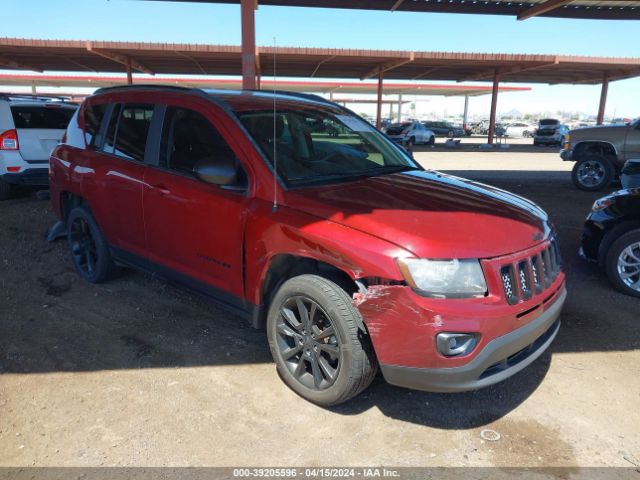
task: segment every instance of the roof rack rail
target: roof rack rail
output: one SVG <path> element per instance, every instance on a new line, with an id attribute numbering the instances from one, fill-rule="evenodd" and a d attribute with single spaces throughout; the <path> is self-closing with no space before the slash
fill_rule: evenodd
<path id="1" fill-rule="evenodd" d="M 103 87 L 96 90 L 93 94 L 94 95 L 115 91 L 122 90 L 126 90 L 126 91 L 139 89 L 164 90 L 169 89 L 183 92 L 188 91 L 200 90 L 201 89 L 172 85 L 161 85 L 153 84 L 155 85 L 145 84 L 135 84 L 133 85 L 120 85 L 109 87 Z"/>
<path id="2" fill-rule="evenodd" d="M 286 95 L 312 100 L 333 105 L 335 104 L 334 102 L 316 94 L 312 94 L 299 92 L 295 92 L 283 90 L 270 90 L 272 89 L 258 90 L 250 90 L 261 93 L 274 93 L 282 95 Z"/>
<path id="3" fill-rule="evenodd" d="M 53 101 L 68 102 L 72 99 L 70 97 L 64 96 L 41 94 L 40 95 L 13 93 L 4 93 L 0 92 L 0 99 L 5 100 L 30 100 Z"/>

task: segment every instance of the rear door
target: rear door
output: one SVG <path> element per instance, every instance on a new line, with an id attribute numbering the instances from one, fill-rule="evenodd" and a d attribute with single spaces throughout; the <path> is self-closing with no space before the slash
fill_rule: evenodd
<path id="1" fill-rule="evenodd" d="M 152 143 L 149 134 L 156 107 L 152 104 L 140 103 L 116 103 L 110 107 L 111 113 L 108 121 L 98 135 L 100 143 L 89 150 L 90 160 L 81 171 L 90 172 L 91 183 L 82 182 L 86 197 L 92 200 L 91 208 L 110 245 L 128 253 L 132 253 L 141 257 L 148 257 L 143 219 L 142 200 L 144 175 L 146 169 L 145 158 L 148 154 L 147 143 Z"/>
<path id="2" fill-rule="evenodd" d="M 48 162 L 50 153 L 60 141 L 76 108 L 68 105 L 57 103 L 35 103 L 13 102 L 10 107 L 18 138 L 20 154 L 25 161 L 33 163 L 39 162 L 44 163 Z"/>

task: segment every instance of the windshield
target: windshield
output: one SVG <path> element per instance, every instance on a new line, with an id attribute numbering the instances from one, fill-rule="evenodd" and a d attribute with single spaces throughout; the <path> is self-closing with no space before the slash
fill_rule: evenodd
<path id="1" fill-rule="evenodd" d="M 276 114 L 272 111 L 241 111 L 237 115 L 272 165 L 274 164 L 274 151 L 277 158 L 277 173 L 288 186 L 317 185 L 420 168 L 398 147 L 363 120 L 346 112 L 321 109 L 317 107 L 311 109 L 302 105 L 299 109 L 288 106 L 286 110 L 278 110 Z"/>
<path id="2" fill-rule="evenodd" d="M 539 123 L 540 126 L 555 126 L 559 125 L 560 122 L 558 120 L 552 119 L 543 119 L 545 120 L 540 120 Z"/>

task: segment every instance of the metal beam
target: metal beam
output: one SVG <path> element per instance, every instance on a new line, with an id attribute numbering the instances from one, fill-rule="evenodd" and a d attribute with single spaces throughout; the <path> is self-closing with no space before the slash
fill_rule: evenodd
<path id="1" fill-rule="evenodd" d="M 311 74 L 310 76 L 313 78 L 316 74 L 319 69 L 323 64 L 332 60 L 336 58 L 336 55 L 332 55 L 332 56 L 327 57 L 319 62 L 314 70 Z"/>
<path id="2" fill-rule="evenodd" d="M 567 4 L 568 4 L 573 0 L 548 0 L 544 2 L 534 6 L 518 14 L 517 19 L 520 20 L 525 20 L 543 14 Z"/>
<path id="3" fill-rule="evenodd" d="M 9 58 L 4 56 L 0 56 L 0 65 L 3 66 L 23 70 L 29 70 L 42 73 L 43 70 L 13 60 Z"/>
<path id="4" fill-rule="evenodd" d="M 258 48 L 256 48 L 255 58 L 256 60 L 255 66 L 256 70 L 256 87 L 259 91 L 261 88 L 261 79 L 262 75 L 261 64 L 260 56 Z M 257 0 L 256 1 L 256 10 L 257 8 Z"/>
<path id="5" fill-rule="evenodd" d="M 490 121 L 488 135 L 488 143 L 493 145 L 496 128 L 496 118 L 497 100 L 499 87 L 500 75 L 500 71 L 497 67 L 494 71 L 494 75 L 493 84 L 491 104 L 490 117 Z"/>
<path id="6" fill-rule="evenodd" d="M 467 128 L 468 116 L 469 95 L 465 95 L 464 100 L 463 120 L 463 129 L 466 129 Z"/>
<path id="7" fill-rule="evenodd" d="M 368 72 L 359 79 L 364 80 L 371 78 L 380 72 L 384 73 L 414 61 L 415 53 L 411 52 L 409 58 L 387 62 L 383 64 L 379 65 Z"/>
<path id="8" fill-rule="evenodd" d="M 174 53 L 191 61 L 200 71 L 203 75 L 207 75 L 208 74 L 206 71 L 199 62 L 195 58 L 188 55 L 180 51 L 175 51 L 174 49 Z"/>
<path id="9" fill-rule="evenodd" d="M 126 67 L 129 63 L 132 68 L 141 72 L 151 75 L 156 75 L 153 71 L 141 63 L 130 56 L 124 55 L 101 49 L 97 49 L 92 46 L 91 42 L 86 42 L 86 50 L 97 55 L 115 62 L 125 66 Z"/>
<path id="10" fill-rule="evenodd" d="M 403 4 L 405 0 L 397 0 L 391 8 L 390 12 L 391 11 L 395 11 Z"/>
<path id="11" fill-rule="evenodd" d="M 382 105 L 383 85 L 383 81 L 384 71 L 380 67 L 378 74 L 377 104 L 376 125 L 376 129 L 380 129 L 382 124 L 382 117 L 381 119 L 382 111 Z"/>
<path id="12" fill-rule="evenodd" d="M 559 59 L 556 58 L 554 62 L 548 62 L 535 65 L 521 66 L 505 68 L 501 68 L 500 71 L 501 76 L 538 69 L 559 64 Z M 482 72 L 464 77 L 458 80 L 458 82 L 471 81 L 478 81 L 493 78 L 495 70 L 494 68 Z"/>
<path id="13" fill-rule="evenodd" d="M 255 29 L 255 12 L 256 4 L 255 0 L 241 0 L 241 16 L 242 44 L 241 48 L 242 54 L 242 67 L 243 89 L 256 89 L 256 52 Z"/>
<path id="14" fill-rule="evenodd" d="M 133 81 L 132 74 L 132 70 L 131 59 L 129 58 L 128 57 L 126 67 L 127 83 L 128 85 L 132 85 Z"/>
<path id="15" fill-rule="evenodd" d="M 597 124 L 599 125 L 603 124 L 606 106 L 606 103 L 608 92 L 609 79 L 607 74 L 605 73 L 602 78 L 602 82 L 601 93 L 598 112 L 597 119 Z"/>
<path id="16" fill-rule="evenodd" d="M 441 66 L 436 66 L 429 68 L 418 75 L 412 78 L 412 80 L 416 80 L 422 78 L 439 69 L 443 67 Z"/>

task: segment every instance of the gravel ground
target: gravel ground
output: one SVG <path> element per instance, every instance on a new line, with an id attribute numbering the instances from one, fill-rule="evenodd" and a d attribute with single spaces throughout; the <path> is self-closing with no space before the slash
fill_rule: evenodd
<path id="1" fill-rule="evenodd" d="M 424 165 L 506 188 L 541 203 L 559 227 L 568 278 L 569 297 L 562 316 L 563 326 L 550 351 L 523 372 L 496 386 L 476 392 L 457 394 L 430 394 L 391 387 L 379 377 L 369 390 L 348 404 L 332 409 L 319 408 L 295 396 L 279 379 L 271 362 L 264 333 L 253 330 L 238 318 L 209 305 L 206 301 L 139 272 L 127 272 L 109 283 L 97 286 L 80 281 L 73 271 L 65 243 L 45 244 L 42 234 L 54 219 L 49 204 L 28 194 L 0 203 L 0 466 L 187 466 L 383 465 L 404 466 L 561 466 L 573 468 L 589 466 L 640 466 L 640 331 L 638 324 L 640 301 L 614 292 L 599 271 L 583 263 L 576 255 L 582 222 L 597 194 L 582 193 L 571 185 L 568 169 L 555 153 L 524 153 L 438 152 L 429 150 L 415 154 Z M 482 439 L 485 428 L 499 433 L 497 442 Z"/>

